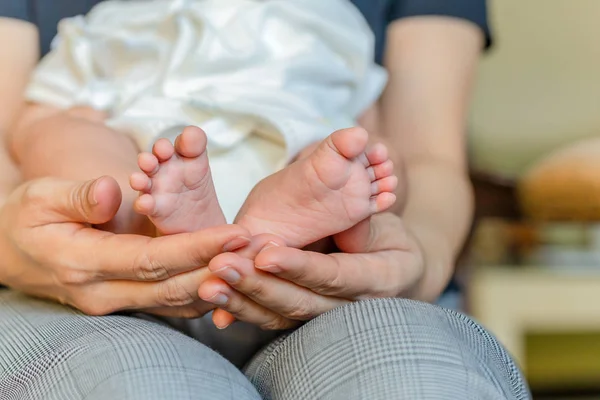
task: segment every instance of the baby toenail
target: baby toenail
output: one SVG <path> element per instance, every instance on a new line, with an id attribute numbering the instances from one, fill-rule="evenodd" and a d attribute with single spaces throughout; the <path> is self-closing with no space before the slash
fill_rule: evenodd
<path id="1" fill-rule="evenodd" d="M 221 269 L 216 271 L 215 270 L 215 274 L 224 280 L 229 283 L 234 284 L 240 281 L 241 277 L 241 276 L 236 270 L 231 267 L 225 267 Z"/>

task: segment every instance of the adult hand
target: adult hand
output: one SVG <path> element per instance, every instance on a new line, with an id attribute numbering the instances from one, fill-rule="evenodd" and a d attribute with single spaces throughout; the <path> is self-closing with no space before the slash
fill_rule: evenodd
<path id="1" fill-rule="evenodd" d="M 425 264 L 421 247 L 412 234 L 405 229 L 401 219 L 394 214 L 386 213 L 375 216 L 352 229 L 333 238 L 344 253 L 324 254 L 285 247 L 272 243 L 264 248 L 253 261 L 232 253 L 219 255 L 210 262 L 209 269 L 224 281 L 209 279 L 199 287 L 199 296 L 221 308 L 213 313 L 213 320 L 218 327 L 223 328 L 232 323 L 235 319 L 256 324 L 266 329 L 286 329 L 296 326 L 299 322 L 308 320 L 348 302 L 373 298 L 397 297 L 420 298 L 424 296 L 421 285 Z"/>
<path id="2" fill-rule="evenodd" d="M 91 225 L 105 223 L 114 217 L 121 200 L 118 184 L 112 178 L 105 177 L 82 183 L 46 178 L 27 182 L 14 191 L 0 210 L 0 283 L 31 295 L 52 299 L 72 306 L 90 315 L 101 315 L 126 310 L 137 310 L 158 307 L 169 307 L 169 311 L 162 310 L 161 314 L 196 318 L 211 309 L 212 305 L 199 306 L 197 287 L 210 273 L 205 267 L 213 257 L 224 251 L 232 251 L 249 243 L 249 232 L 238 226 L 223 226 L 194 233 L 155 238 L 130 234 L 115 234 L 95 229 Z"/>

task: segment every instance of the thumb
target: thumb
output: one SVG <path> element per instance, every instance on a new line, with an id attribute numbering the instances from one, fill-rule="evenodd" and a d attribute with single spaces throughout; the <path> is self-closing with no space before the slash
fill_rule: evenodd
<path id="1" fill-rule="evenodd" d="M 334 239 L 339 249 L 347 253 L 370 253 L 391 250 L 408 251 L 413 252 L 417 250 L 418 245 L 413 236 L 405 227 L 401 218 L 394 214 L 387 212 L 385 213 L 377 214 L 363 221 L 346 231 L 335 235 Z"/>
<path id="2" fill-rule="evenodd" d="M 32 205 L 44 221 L 37 221 L 44 223 L 71 222 L 95 224 L 103 224 L 114 218 L 121 204 L 122 196 L 119 185 L 113 178 L 107 176 L 84 182 L 78 182 L 49 178 L 30 182 L 31 186 L 27 190 L 28 196 L 26 200 L 32 201 Z"/>
<path id="3" fill-rule="evenodd" d="M 372 227 L 371 218 L 367 218 L 351 228 L 343 232 L 334 235 L 334 240 L 337 246 L 342 252 L 349 253 L 369 253 L 371 250 L 371 245 L 373 241 L 373 237 L 374 233 Z"/>

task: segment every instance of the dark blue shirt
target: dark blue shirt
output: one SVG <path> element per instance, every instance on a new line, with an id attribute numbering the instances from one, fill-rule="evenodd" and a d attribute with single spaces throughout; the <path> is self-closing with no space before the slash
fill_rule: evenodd
<path id="1" fill-rule="evenodd" d="M 480 27 L 486 38 L 486 46 L 490 45 L 490 31 L 487 18 L 486 0 L 351 0 L 363 14 L 370 25 L 376 37 L 376 61 L 381 63 L 385 46 L 386 29 L 389 24 L 398 19 L 416 16 L 431 15 L 449 16 L 468 20 Z M 9 17 L 30 21 L 39 27 L 42 54 L 48 53 L 52 38 L 56 35 L 57 25 L 60 19 L 86 13 L 96 4 L 104 0 L 0 0 L 0 16 Z"/>

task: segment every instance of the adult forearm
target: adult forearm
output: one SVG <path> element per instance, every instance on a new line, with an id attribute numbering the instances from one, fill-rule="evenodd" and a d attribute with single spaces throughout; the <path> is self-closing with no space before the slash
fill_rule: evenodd
<path id="1" fill-rule="evenodd" d="M 470 226 L 473 206 L 472 191 L 470 183 L 465 175 L 451 169 L 452 167 L 440 162 L 437 166 L 434 162 L 427 161 L 422 163 L 415 162 L 408 167 L 407 178 L 410 189 L 407 206 L 403 216 L 406 228 L 410 232 L 417 238 L 422 248 L 425 260 L 425 274 L 416 293 L 417 298 L 427 301 L 434 301 L 444 289 L 453 274 L 457 255 L 462 247 Z"/>
<path id="2" fill-rule="evenodd" d="M 16 167 L 8 155 L 4 148 L 5 147 L 0 146 L 0 171 L 2 171 L 0 175 L 0 208 L 4 203 L 4 202 L 8 196 L 17 185 L 20 181 L 20 175 Z"/>
<path id="3" fill-rule="evenodd" d="M 385 64 L 390 73 L 390 81 L 381 103 L 383 132 L 397 153 L 393 155 L 406 178 L 406 196 L 396 211 L 402 215 L 407 229 L 418 239 L 424 253 L 426 270 L 418 297 L 432 301 L 446 285 L 453 271 L 456 257 L 461 248 L 470 227 L 473 206 L 472 191 L 468 178 L 465 137 L 468 102 L 478 57 L 483 43 L 483 36 L 475 25 L 456 19 L 437 17 L 419 17 L 400 21 L 391 26 Z"/>
<path id="4" fill-rule="evenodd" d="M 11 38 L 11 40 L 4 40 L 0 49 L 0 100 L 0 172 L 0 205 L 20 180 L 19 171 L 12 161 L 8 153 L 7 146 L 8 133 L 15 121 L 20 110 L 24 106 L 23 92 L 32 71 L 39 57 L 39 51 L 36 27 L 28 23 L 0 17 L 0 38 Z"/>

